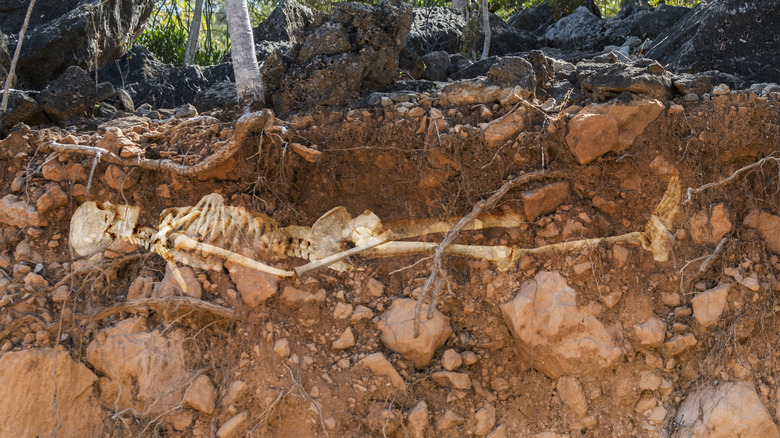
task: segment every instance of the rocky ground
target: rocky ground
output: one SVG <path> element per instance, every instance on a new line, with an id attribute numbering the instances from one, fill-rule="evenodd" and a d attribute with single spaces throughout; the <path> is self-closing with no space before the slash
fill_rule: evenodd
<path id="1" fill-rule="evenodd" d="M 417 11 L 398 6 L 343 6 L 327 18 L 310 16 L 288 1 L 274 13 L 301 19 L 282 29 L 293 53 L 268 89 L 273 109 L 238 119 L 228 82 L 212 82 L 226 68 L 192 69 L 203 81 L 155 63 L 137 48 L 138 80 L 108 81 L 98 88 L 85 71 L 73 66 L 38 92 L 19 92 L 0 144 L 0 436 L 237 436 L 556 437 L 572 436 L 777 437 L 780 414 L 779 300 L 780 288 L 780 86 L 718 65 L 723 71 L 684 71 L 645 57 L 634 42 L 603 50 L 604 38 L 618 33 L 617 24 L 598 31 L 599 42 L 583 42 L 578 55 L 537 47 L 467 65 L 444 46 L 411 56 Z M 434 265 L 430 254 L 371 257 L 369 252 L 349 257 L 346 270 L 324 269 L 286 280 L 229 262 L 210 269 L 176 261 L 183 285 L 160 255 L 118 238 L 96 254 L 80 256 L 72 246 L 71 217 L 85 200 L 140 206 L 138 224 L 156 227 L 165 208 L 195 205 L 212 192 L 270 224 L 310 226 L 333 207 L 342 206 L 354 217 L 369 209 L 389 228 L 408 226 L 408 219 L 458 220 L 512 179 L 519 182 L 488 213 L 519 219 L 518 227 L 460 231 L 455 244 L 532 248 L 568 244 L 522 255 L 508 265 L 456 256 L 443 257 L 444 279 L 435 298 L 423 297 L 419 334 L 415 336 L 416 307 Z M 575 241 L 643 231 L 667 189 L 678 177 L 683 191 L 668 234 L 673 244 L 667 261 L 633 241 L 621 238 L 574 248 Z M 254 258 L 287 271 L 308 261 L 265 250 Z M 385 23 L 387 32 L 353 46 L 352 36 L 364 29 L 357 23 Z M 420 80 L 413 67 L 428 54 L 422 72 L 430 75 L 436 58 L 447 64 L 433 77 Z M 365 67 L 345 81 L 334 74 L 355 63 Z M 404 48 L 393 36 L 409 25 L 412 30 Z M 435 245 L 445 238 L 441 232 L 417 239 Z M 254 252 L 238 238 L 229 249 Z M 255 31 L 267 43 L 274 26 Z M 546 27 L 544 40 L 554 42 L 556 33 Z M 540 42 L 515 35 L 508 41 Z M 302 100 L 300 90 L 317 94 Z"/>

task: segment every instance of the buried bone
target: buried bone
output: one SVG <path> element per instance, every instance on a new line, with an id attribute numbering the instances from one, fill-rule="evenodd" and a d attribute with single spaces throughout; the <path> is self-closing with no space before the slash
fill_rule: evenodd
<path id="1" fill-rule="evenodd" d="M 203 269 L 220 270 L 226 261 L 283 278 L 306 274 L 327 267 L 342 271 L 349 267 L 343 260 L 357 254 L 373 257 L 428 253 L 436 249 L 437 243 L 402 240 L 424 235 L 449 231 L 457 220 L 433 220 L 429 219 L 402 221 L 387 229 L 373 212 L 367 211 L 353 219 L 343 207 L 337 207 L 324 214 L 311 227 L 299 226 L 279 227 L 270 217 L 235 206 L 227 206 L 219 194 L 210 194 L 201 199 L 196 206 L 165 209 L 161 214 L 157 228 L 138 227 L 139 207 L 92 202 L 83 203 L 72 216 L 70 235 L 71 246 L 78 255 L 87 256 L 103 250 L 115 239 L 123 239 L 156 252 L 167 261 L 181 287 L 186 290 L 175 262 Z M 664 195 L 643 230 L 615 236 L 570 241 L 533 248 L 513 246 L 450 245 L 445 252 L 452 255 L 488 260 L 502 270 L 510 270 L 520 256 L 579 250 L 586 247 L 623 242 L 637 243 L 652 253 L 655 260 L 661 262 L 668 260 L 673 241 L 672 222 L 679 208 L 681 189 L 679 178 L 673 176 Z M 476 218 L 463 229 L 508 228 L 520 226 L 525 220 L 519 213 L 509 212 L 497 215 L 484 215 Z M 263 263 L 257 259 L 278 259 L 297 256 L 310 262 L 291 271 L 276 268 Z"/>

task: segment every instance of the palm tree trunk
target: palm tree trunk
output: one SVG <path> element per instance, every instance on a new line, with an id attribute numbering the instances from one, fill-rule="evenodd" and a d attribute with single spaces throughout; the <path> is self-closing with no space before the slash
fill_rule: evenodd
<path id="1" fill-rule="evenodd" d="M 246 0 L 225 0 L 226 15 L 231 43 L 231 53 L 239 100 L 239 103 L 247 109 L 264 105 L 264 88 L 257 61 L 253 36 Z"/>

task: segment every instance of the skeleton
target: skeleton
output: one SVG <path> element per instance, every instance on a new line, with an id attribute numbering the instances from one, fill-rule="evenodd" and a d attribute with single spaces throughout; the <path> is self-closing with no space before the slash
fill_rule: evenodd
<path id="1" fill-rule="evenodd" d="M 437 243 L 402 240 L 429 234 L 447 232 L 453 227 L 454 220 L 418 220 L 402 221 L 386 229 L 378 217 L 369 210 L 352 219 L 344 207 L 337 207 L 327 212 L 310 227 L 292 226 L 281 228 L 270 217 L 235 206 L 226 206 L 220 194 L 209 194 L 193 207 L 170 208 L 162 211 L 158 228 L 138 226 L 140 207 L 90 201 L 83 204 L 74 212 L 71 222 L 70 244 L 79 256 L 89 256 L 105 249 L 117 238 L 142 246 L 162 256 L 167 262 L 179 285 L 186 291 L 185 282 L 176 266 L 176 262 L 202 269 L 221 270 L 225 261 L 279 277 L 288 278 L 302 275 L 327 267 L 337 270 L 350 269 L 344 260 L 356 254 L 372 257 L 427 253 L 436 249 Z M 671 224 L 679 208 L 681 189 L 679 178 L 673 176 L 663 197 L 642 231 L 600 238 L 576 240 L 534 248 L 514 246 L 449 245 L 446 254 L 489 260 L 503 271 L 510 269 L 521 256 L 580 249 L 604 243 L 635 242 L 651 252 L 656 261 L 667 261 L 673 241 Z M 525 221 L 520 213 L 506 212 L 498 215 L 481 215 L 463 229 L 508 228 L 520 226 Z M 260 262 L 261 258 L 273 260 L 287 257 L 300 257 L 310 262 L 290 270 L 279 269 Z"/>

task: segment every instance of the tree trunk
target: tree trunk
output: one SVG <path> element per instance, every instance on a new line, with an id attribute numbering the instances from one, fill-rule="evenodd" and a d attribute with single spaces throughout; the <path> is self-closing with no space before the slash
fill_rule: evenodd
<path id="1" fill-rule="evenodd" d="M 252 107 L 264 105 L 264 88 L 257 61 L 253 36 L 246 0 L 225 0 L 226 15 L 231 43 L 231 53 L 238 94 L 239 103 L 247 109 Z"/>
<path id="2" fill-rule="evenodd" d="M 485 59 L 488 57 L 491 40 L 491 32 L 489 20 L 488 0 L 482 0 L 483 18 L 484 41 L 482 54 L 481 59 Z"/>
<path id="3" fill-rule="evenodd" d="M 31 0 L 19 35 L 17 44 L 7 76 L 3 93 L 2 100 L 0 103 L 0 117 L 4 114 L 7 109 L 8 101 L 11 87 L 15 86 L 15 72 L 16 66 L 20 53 L 25 33 L 27 29 L 32 11 L 36 0 Z"/>
<path id="4" fill-rule="evenodd" d="M 187 45 L 184 58 L 184 65 L 191 65 L 194 61 L 198 43 L 203 5 L 203 0 L 196 0 L 193 18 L 190 26 Z"/>

